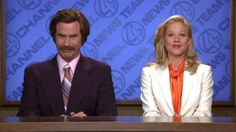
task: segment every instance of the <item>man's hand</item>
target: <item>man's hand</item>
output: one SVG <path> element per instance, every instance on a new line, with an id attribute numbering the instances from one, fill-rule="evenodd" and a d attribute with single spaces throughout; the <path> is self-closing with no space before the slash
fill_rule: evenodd
<path id="1" fill-rule="evenodd" d="M 75 117 L 86 117 L 87 116 L 84 112 L 80 112 L 76 113 L 75 112 L 71 112 L 70 115 L 70 116 Z"/>

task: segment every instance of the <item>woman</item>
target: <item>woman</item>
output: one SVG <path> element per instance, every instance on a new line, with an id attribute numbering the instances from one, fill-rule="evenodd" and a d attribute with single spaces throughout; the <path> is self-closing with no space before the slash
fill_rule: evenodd
<path id="1" fill-rule="evenodd" d="M 192 35 L 192 30 L 188 21 L 181 16 L 175 15 L 169 18 L 163 23 L 159 26 L 155 36 L 155 42 L 154 40 L 155 50 L 155 55 L 157 62 L 150 64 L 146 67 L 144 67 L 142 72 L 141 79 L 141 94 L 142 106 L 144 111 L 143 115 L 146 116 L 212 116 L 211 110 L 213 91 L 213 83 L 212 76 L 211 67 L 207 65 L 201 64 L 197 59 L 196 51 L 194 49 L 194 45 Z"/>

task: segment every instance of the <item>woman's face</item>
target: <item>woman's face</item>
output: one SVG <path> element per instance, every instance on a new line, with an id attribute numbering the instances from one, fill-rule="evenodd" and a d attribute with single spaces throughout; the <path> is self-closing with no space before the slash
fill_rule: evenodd
<path id="1" fill-rule="evenodd" d="M 187 32 L 187 27 L 181 22 L 173 22 L 168 24 L 166 29 L 164 39 L 165 47 L 167 51 L 168 55 L 168 57 L 184 57 L 185 52 L 186 52 L 188 47 L 188 43 L 190 39 L 190 38 Z"/>

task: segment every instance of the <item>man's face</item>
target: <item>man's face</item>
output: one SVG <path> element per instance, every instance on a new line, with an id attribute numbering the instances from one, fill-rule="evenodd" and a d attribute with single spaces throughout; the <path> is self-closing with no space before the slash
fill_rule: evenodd
<path id="1" fill-rule="evenodd" d="M 58 52 L 61 56 L 66 62 L 70 62 L 73 59 L 80 54 L 80 49 L 82 44 L 81 37 L 80 28 L 81 28 L 79 23 L 77 22 L 73 22 L 69 23 L 59 22 L 56 27 L 55 41 L 58 51 Z"/>

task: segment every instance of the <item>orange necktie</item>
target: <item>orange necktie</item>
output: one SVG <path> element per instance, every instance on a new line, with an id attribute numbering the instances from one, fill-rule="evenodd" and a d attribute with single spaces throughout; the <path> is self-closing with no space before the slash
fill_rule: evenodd
<path id="1" fill-rule="evenodd" d="M 183 61 L 179 66 L 177 71 L 175 71 L 172 64 L 170 64 L 168 65 L 170 74 L 170 81 L 171 89 L 172 101 L 174 109 L 175 115 L 179 115 L 180 114 L 181 104 L 182 95 L 183 79 L 183 74 L 185 61 Z"/>

